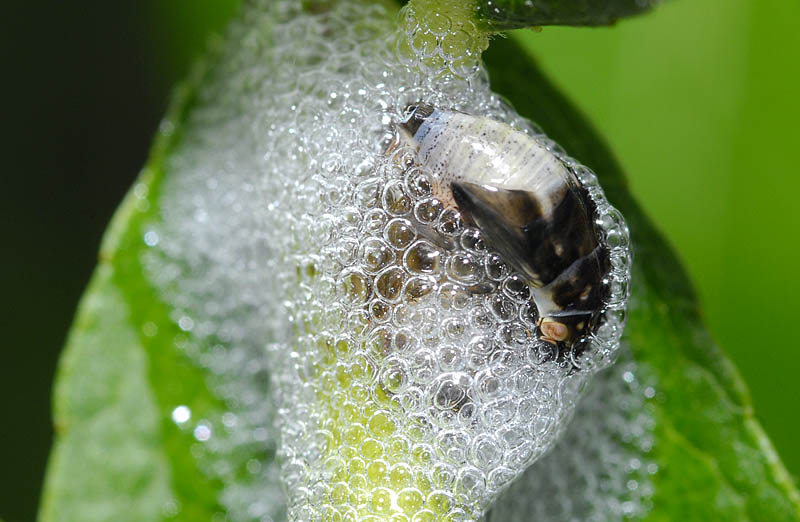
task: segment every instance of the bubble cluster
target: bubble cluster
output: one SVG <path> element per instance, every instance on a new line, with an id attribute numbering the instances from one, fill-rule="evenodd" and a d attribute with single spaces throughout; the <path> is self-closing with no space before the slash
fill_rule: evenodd
<path id="1" fill-rule="evenodd" d="M 503 522 L 517 520 L 534 520 L 544 522 L 575 520 L 590 522 L 639 519 L 648 513 L 654 491 L 652 477 L 658 470 L 658 465 L 648 456 L 652 448 L 654 421 L 649 405 L 657 395 L 648 371 L 636 365 L 627 351 L 623 351 L 617 364 L 596 376 L 590 389 L 577 407 L 575 418 L 551 452 L 535 463 L 496 501 L 485 522 Z"/>
<path id="2" fill-rule="evenodd" d="M 416 0 L 407 5 L 402 12 L 399 37 L 396 41 L 396 58 L 413 72 L 421 72 L 429 78 L 441 80 L 449 76 L 467 80 L 477 75 L 481 71 L 480 60 L 481 53 L 489 46 L 489 35 L 477 29 L 470 12 L 472 6 L 460 0 Z"/>
<path id="3" fill-rule="evenodd" d="M 593 172 L 575 161 L 492 92 L 478 58 L 469 28 L 445 15 L 422 19 L 409 7 L 400 16 L 399 32 L 384 9 L 371 1 L 303 2 L 258 0 L 250 3 L 231 30 L 219 61 L 200 90 L 178 146 L 168 158 L 158 220 L 144 234 L 146 272 L 170 302 L 176 324 L 186 334 L 176 343 L 192 360 L 211 371 L 210 389 L 226 404 L 224 412 L 200 416 L 180 403 L 167 413 L 197 440 L 196 453 L 206 471 L 224 482 L 222 520 L 391 521 L 478 520 L 506 487 L 559 440 L 593 374 L 615 361 L 624 322 L 631 262 L 627 229 L 619 213 L 608 204 Z M 419 100 L 508 123 L 542 143 L 577 175 L 597 207 L 603 243 L 612 254 L 603 320 L 584 351 L 573 351 L 540 340 L 536 332 L 538 313 L 527 283 L 491 248 L 471 221 L 433 196 L 431 175 L 410 150 L 398 144 L 395 126 L 408 104 Z"/>

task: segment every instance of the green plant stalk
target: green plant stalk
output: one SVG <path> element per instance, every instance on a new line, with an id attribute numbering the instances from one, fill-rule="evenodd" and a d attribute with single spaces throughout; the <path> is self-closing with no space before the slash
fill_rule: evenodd
<path id="1" fill-rule="evenodd" d="M 483 28 L 495 31 L 547 25 L 592 26 L 600 26 L 614 24 L 618 19 L 642 13 L 650 9 L 657 2 L 636 0 L 534 0 L 476 0 L 474 10 L 475 16 Z"/>

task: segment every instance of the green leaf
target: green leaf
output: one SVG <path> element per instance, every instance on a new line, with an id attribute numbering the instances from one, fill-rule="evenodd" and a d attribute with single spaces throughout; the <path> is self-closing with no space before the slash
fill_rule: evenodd
<path id="1" fill-rule="evenodd" d="M 170 174 L 164 164 L 183 134 L 193 107 L 195 87 L 205 82 L 223 80 L 200 69 L 179 93 L 158 138 L 146 169 L 116 215 L 103 244 L 99 265 L 80 307 L 60 367 L 54 399 L 57 439 L 52 452 L 40 514 L 40 521 L 167 520 L 179 513 L 182 520 L 211 520 L 221 509 L 222 484 L 206 472 L 190 429 L 177 425 L 169 415 L 179 405 L 185 405 L 198 420 L 223 410 L 221 402 L 208 388 L 209 372 L 194 365 L 181 348 L 191 342 L 171 317 L 167 298 L 146 278 L 142 264 L 147 248 L 143 239 L 150 225 L 161 218 L 157 211 L 161 184 Z M 611 202 L 626 215 L 635 246 L 635 269 L 627 338 L 632 360 L 651 374 L 657 393 L 647 407 L 653 419 L 652 449 L 645 452 L 658 470 L 650 479 L 654 488 L 648 520 L 800 520 L 800 497 L 756 420 L 743 382 L 700 323 L 695 295 L 673 253 L 629 194 L 618 165 L 594 131 L 548 82 L 513 39 L 496 39 L 485 54 L 494 89 L 507 97 L 521 114 L 537 122 L 572 155 L 596 170 Z M 544 463 L 538 463 L 498 503 L 489 520 L 503 520 L 503 506 L 541 500 L 531 493 L 530 479 Z M 597 392 L 580 410 L 573 426 L 579 427 L 605 406 Z M 561 467 L 574 448 L 557 448 L 546 464 Z M 273 453 L 256 455 L 265 467 L 274 465 Z M 582 483 L 568 484 L 572 495 L 582 495 Z M 239 481 L 235 471 L 227 476 Z"/>
<path id="2" fill-rule="evenodd" d="M 194 88 L 203 76 L 201 67 L 185 85 L 176 89 L 173 105 L 156 139 L 148 165 L 119 208 L 103 240 L 97 269 L 81 302 L 59 366 L 54 393 L 54 419 L 56 439 L 51 453 L 39 515 L 40 521 L 137 521 L 169 519 L 179 510 L 189 520 L 209 520 L 220 510 L 217 501 L 220 484 L 202 477 L 193 454 L 191 434 L 178 428 L 168 415 L 177 405 L 185 405 L 201 417 L 221 407 L 219 401 L 206 388 L 207 375 L 177 350 L 175 340 L 183 335 L 142 271 L 141 261 L 144 227 L 155 218 L 156 209 L 147 202 L 156 199 L 164 160 L 181 132 L 172 130 L 173 123 L 179 126 L 191 104 Z"/>
<path id="3" fill-rule="evenodd" d="M 476 14 L 483 25 L 493 30 L 503 30 L 546 25 L 593 26 L 611 25 L 621 18 L 642 13 L 650 9 L 655 2 L 638 0 L 477 0 Z"/>

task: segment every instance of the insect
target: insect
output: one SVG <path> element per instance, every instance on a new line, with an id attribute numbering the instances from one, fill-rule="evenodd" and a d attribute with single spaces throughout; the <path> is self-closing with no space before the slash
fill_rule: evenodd
<path id="1" fill-rule="evenodd" d="M 397 125 L 401 138 L 417 152 L 417 160 L 431 172 L 434 196 L 447 207 L 456 208 L 479 228 L 485 242 L 499 253 L 508 264 L 519 272 L 532 289 L 531 295 L 539 313 L 537 327 L 540 339 L 550 343 L 572 345 L 599 326 L 608 289 L 604 281 L 610 267 L 609 250 L 600 240 L 596 205 L 571 169 L 532 137 L 494 120 L 420 103 L 407 106 L 405 119 Z"/>

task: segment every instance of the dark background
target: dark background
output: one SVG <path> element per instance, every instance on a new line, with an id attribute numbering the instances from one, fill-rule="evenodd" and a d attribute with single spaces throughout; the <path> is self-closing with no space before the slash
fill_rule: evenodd
<path id="1" fill-rule="evenodd" d="M 797 196 L 800 192 L 799 168 L 791 159 L 800 144 L 797 122 L 800 118 L 800 32 L 800 5 L 779 0 L 672 0 L 651 15 L 600 30 L 562 29 L 517 33 L 554 79 L 592 118 L 627 168 L 634 191 L 674 243 L 696 281 L 712 332 L 740 367 L 753 392 L 757 412 L 791 472 L 800 472 L 800 450 L 797 446 L 800 346 L 793 331 L 800 298 Z M 2 327 L 0 366 L 0 517 L 9 522 L 33 520 L 51 440 L 50 393 L 58 356 L 78 300 L 93 269 L 101 235 L 114 210 L 146 159 L 150 140 L 167 103 L 170 86 L 186 74 L 191 58 L 203 48 L 208 32 L 220 30 L 237 0 L 91 0 L 72 2 L 6 2 L 0 11 L 1 99 L 3 103 L 0 200 L 0 320 Z"/>
<path id="2" fill-rule="evenodd" d="M 51 438 L 50 393 L 57 360 L 77 303 L 95 264 L 100 238 L 111 215 L 146 160 L 151 139 L 167 103 L 170 86 L 186 74 L 190 56 L 203 47 L 206 31 L 223 24 L 232 3 L 209 0 L 85 0 L 72 2 L 4 2 L 0 10 L 1 98 L 3 106 L 0 169 L 0 322 L 2 329 L 0 356 L 0 517 L 9 522 L 34 520 Z"/>

